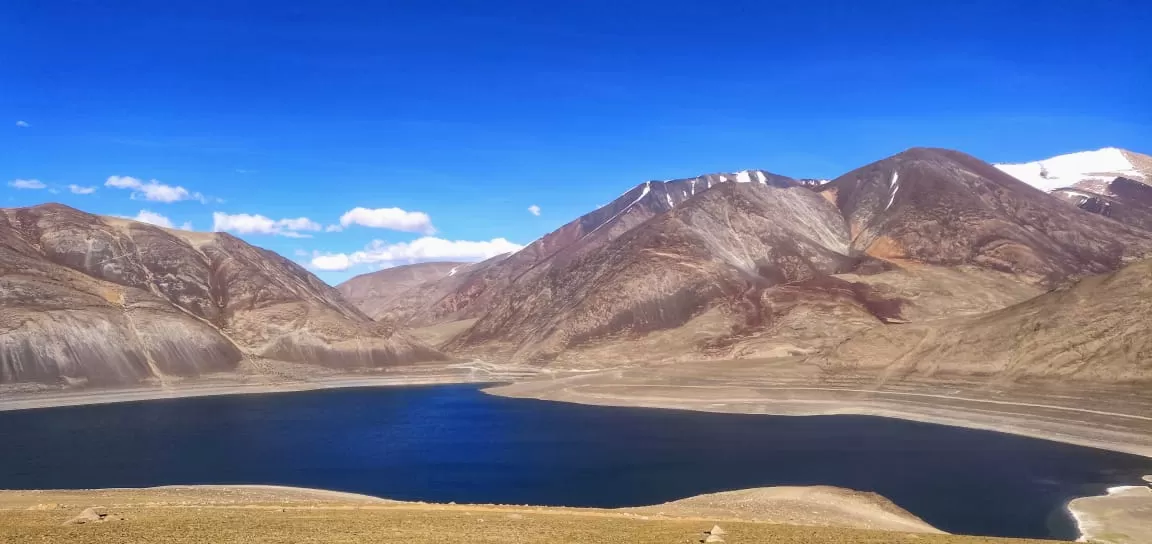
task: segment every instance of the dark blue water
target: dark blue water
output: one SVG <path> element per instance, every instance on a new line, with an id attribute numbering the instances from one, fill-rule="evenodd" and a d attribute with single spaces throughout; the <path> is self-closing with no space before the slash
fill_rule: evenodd
<path id="1" fill-rule="evenodd" d="M 1077 536 L 1063 508 L 1071 497 L 1102 493 L 1106 486 L 1139 483 L 1141 474 L 1152 474 L 1152 459 L 1003 434 L 865 416 L 781 417 L 584 406 L 487 396 L 470 386 L 437 387 L 348 389 L 285 394 L 197 398 L 7 412 L 0 412 L 0 488 L 85 488 L 217 483 L 263 483 L 342 490 L 406 500 L 611 507 L 653 504 L 702 493 L 759 486 L 825 484 L 878 492 L 943 530 L 970 534 L 1071 538 Z"/>

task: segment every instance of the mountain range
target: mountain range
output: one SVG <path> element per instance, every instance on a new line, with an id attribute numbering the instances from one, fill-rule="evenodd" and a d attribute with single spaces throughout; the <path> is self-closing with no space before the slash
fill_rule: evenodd
<path id="1" fill-rule="evenodd" d="M 759 169 L 643 183 L 517 251 L 478 263 L 418 263 L 361 275 L 333 289 L 294 262 L 225 234 L 180 231 L 90 214 L 55 204 L 0 211 L 0 383 L 37 382 L 103 385 L 189 378 L 275 361 L 347 371 L 457 358 L 560 368 L 600 368 L 623 364 L 799 355 L 824 369 L 851 367 L 893 375 L 954 373 L 1014 378 L 1056 376 L 1118 382 L 1149 379 L 1146 305 L 1152 236 L 1152 157 L 1110 148 L 1022 164 L 992 165 L 958 151 L 916 147 L 828 180 L 795 179 Z"/>

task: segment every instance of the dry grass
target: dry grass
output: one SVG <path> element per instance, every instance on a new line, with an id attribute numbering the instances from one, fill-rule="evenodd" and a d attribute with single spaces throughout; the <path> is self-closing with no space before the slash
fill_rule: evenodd
<path id="1" fill-rule="evenodd" d="M 36 492 L 0 491 L 0 543 L 161 544 L 241 543 L 245 544 L 370 543 L 593 543 L 597 544 L 690 543 L 702 541 L 705 532 L 718 522 L 727 532 L 727 543 L 828 544 L 1038 544 L 1042 541 L 1018 540 L 791 525 L 714 518 L 684 510 L 668 516 L 636 511 L 528 507 L 399 503 L 371 498 L 282 488 L 158 488 L 138 490 L 52 491 Z M 102 521 L 74 524 L 67 523 L 90 506 L 105 516 Z"/>
<path id="2" fill-rule="evenodd" d="M 358 543 L 550 543 L 561 542 L 611 544 L 700 542 L 712 521 L 680 519 L 647 519 L 619 514 L 576 513 L 568 512 L 546 513 L 513 509 L 387 507 L 364 507 L 360 509 L 255 507 L 170 507 L 109 508 L 110 521 L 80 525 L 63 525 L 76 511 L 14 511 L 0 513 L 0 543 L 65 542 L 78 544 L 143 543 L 155 544 L 248 543 Z M 1029 541 L 796 526 L 770 524 L 724 522 L 728 542 L 770 542 L 780 544 L 865 544 L 914 543 L 918 544 L 1037 543 L 1042 541 Z"/>

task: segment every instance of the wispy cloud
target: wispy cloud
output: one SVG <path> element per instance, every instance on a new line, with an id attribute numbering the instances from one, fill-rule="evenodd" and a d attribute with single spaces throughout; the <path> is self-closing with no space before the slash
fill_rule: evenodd
<path id="1" fill-rule="evenodd" d="M 527 208 L 530 213 L 535 216 L 540 216 L 541 214 L 541 208 L 537 205 L 533 204 Z"/>
<path id="2" fill-rule="evenodd" d="M 363 250 L 351 253 L 314 253 L 311 263 L 312 267 L 319 270 L 332 271 L 346 270 L 358 264 L 381 264 L 385 265 L 444 260 L 478 261 L 506 253 L 517 251 L 523 247 L 504 238 L 497 238 L 485 241 L 450 240 L 429 236 L 425 236 L 410 242 L 389 243 L 376 239 Z"/>
<path id="3" fill-rule="evenodd" d="M 15 122 L 15 126 L 21 128 L 26 128 L 31 127 L 29 123 L 23 120 L 18 120 Z"/>
<path id="4" fill-rule="evenodd" d="M 80 186 L 75 184 L 71 184 L 67 186 L 71 193 L 81 195 L 85 195 L 94 193 L 98 189 L 94 186 Z"/>
<path id="5" fill-rule="evenodd" d="M 229 214 L 216 211 L 213 215 L 213 231 L 226 231 L 241 234 L 261 234 L 276 235 L 294 238 L 310 238 L 311 236 L 300 231 L 323 231 L 323 226 L 307 217 L 279 219 L 273 219 L 257 214 Z"/>
<path id="6" fill-rule="evenodd" d="M 47 188 L 47 185 L 38 179 L 15 179 L 8 183 L 9 186 L 16 189 L 29 190 L 41 190 Z"/>
<path id="7" fill-rule="evenodd" d="M 430 235 L 436 232 L 430 218 L 426 213 L 417 211 L 407 211 L 396 207 L 371 209 L 360 207 L 356 207 L 342 215 L 340 219 L 340 227 L 348 227 L 354 225 L 375 228 L 380 228 L 404 232 L 412 232 Z"/>
<path id="8" fill-rule="evenodd" d="M 199 192 L 193 192 L 181 186 L 175 186 L 164 184 L 154 179 L 145 181 L 129 176 L 110 176 L 105 183 L 106 187 L 131 190 L 133 199 L 139 199 L 167 203 L 188 200 L 197 200 L 206 204 L 209 200 Z"/>

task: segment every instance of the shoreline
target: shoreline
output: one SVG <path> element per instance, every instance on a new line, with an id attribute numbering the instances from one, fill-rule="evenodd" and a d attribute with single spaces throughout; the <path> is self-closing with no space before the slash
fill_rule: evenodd
<path id="1" fill-rule="evenodd" d="M 204 382 L 155 387 L 148 386 L 105 389 L 86 389 L 0 394 L 0 412 L 214 396 L 279 394 L 308 391 L 362 388 L 452 385 L 476 385 L 485 395 L 590 405 L 795 417 L 847 415 L 871 416 L 1005 433 L 1152 458 L 1152 437 L 1143 441 L 1125 440 L 1137 436 L 1097 429 L 1092 422 L 1060 422 L 1061 427 L 1040 425 L 1027 414 L 975 408 L 963 404 L 1022 405 L 1039 410 L 1057 410 L 1062 417 L 1068 410 L 1152 421 L 1150 417 L 1107 413 L 1038 404 L 1027 404 L 918 393 L 869 391 L 875 397 L 866 400 L 838 397 L 843 394 L 864 391 L 857 389 L 783 386 L 763 389 L 789 398 L 742 398 L 724 397 L 721 404 L 705 398 L 629 395 L 583 391 L 580 384 L 598 375 L 581 373 L 544 380 L 522 380 L 523 375 L 502 375 L 497 371 L 482 377 L 447 374 L 381 376 L 341 375 L 294 381 L 255 383 Z M 941 408 L 930 403 L 934 399 L 945 399 L 959 404 Z M 797 398 L 796 391 L 827 394 L 823 397 Z M 634 384 L 627 387 L 674 388 L 667 386 Z M 929 397 L 925 403 L 914 397 Z"/>
<path id="2" fill-rule="evenodd" d="M 1080 536 L 1075 542 L 1090 542 L 1102 544 L 1125 544 L 1152 541 L 1152 525 L 1146 517 L 1140 517 L 1139 512 L 1152 512 L 1152 476 L 1143 476 L 1147 485 L 1121 485 L 1107 488 L 1105 494 L 1080 497 L 1070 500 L 1065 508 L 1074 521 Z"/>
<path id="3" fill-rule="evenodd" d="M 191 383 L 165 387 L 146 387 L 18 393 L 0 398 L 0 411 L 9 411 L 211 396 L 271 394 L 336 389 L 447 385 L 474 385 L 489 395 L 581 404 L 800 417 L 818 415 L 861 415 L 899 419 L 966 428 L 981 429 L 1102 449 L 1152 458 L 1152 448 L 1141 445 L 1102 441 L 1072 434 L 1051 433 L 1020 425 L 1027 422 L 1022 420 L 1014 425 L 994 424 L 961 414 L 949 416 L 931 413 L 916 405 L 877 407 L 845 400 L 778 399 L 773 403 L 765 403 L 765 399 L 729 399 L 724 403 L 706 403 L 683 399 L 671 403 L 667 399 L 605 395 L 575 394 L 572 386 L 560 391 L 540 389 L 558 383 L 584 383 L 590 376 L 584 373 L 548 380 L 522 381 L 494 372 L 482 378 L 452 374 L 377 376 L 336 376 L 288 382 L 244 383 Z M 1079 541 L 1097 537 L 1102 522 L 1082 507 L 1087 501 L 1114 498 L 1132 490 L 1152 490 L 1146 486 L 1123 485 L 1108 488 L 1107 494 L 1071 499 L 1065 507 L 1080 535 Z M 305 491 L 339 497 L 396 503 L 383 498 L 325 490 L 265 485 L 166 486 L 146 489 L 182 489 L 192 487 L 245 489 L 294 493 Z M 131 490 L 135 488 L 115 488 L 111 491 Z M 961 399 L 971 403 L 981 400 Z M 911 396 L 932 396 L 912 393 Z"/>
<path id="4" fill-rule="evenodd" d="M 248 384 L 206 383 L 160 387 L 138 387 L 22 393 L 0 397 L 0 412 L 122 403 L 156 400 L 239 395 L 261 395 L 337 389 L 447 385 L 480 385 L 501 383 L 502 380 L 490 378 L 482 379 L 461 378 L 453 376 L 403 377 L 362 377 L 344 376 L 306 381 Z"/>

